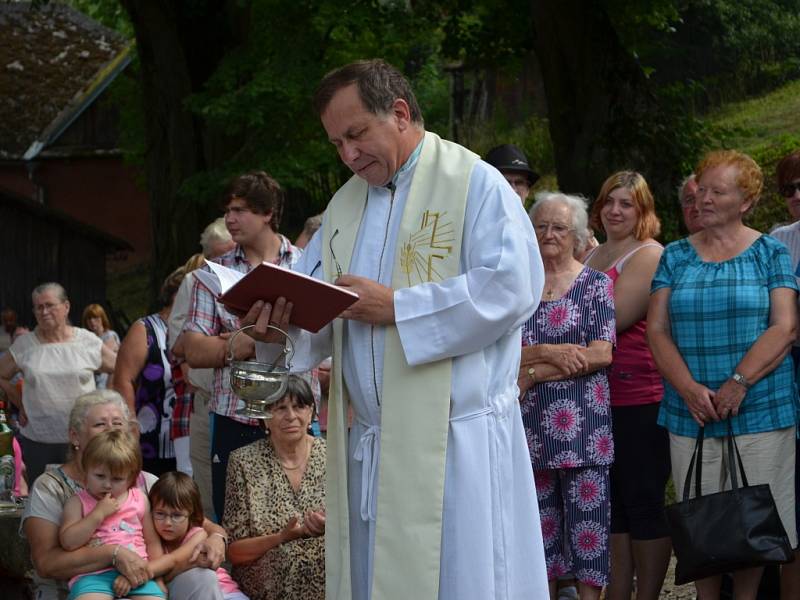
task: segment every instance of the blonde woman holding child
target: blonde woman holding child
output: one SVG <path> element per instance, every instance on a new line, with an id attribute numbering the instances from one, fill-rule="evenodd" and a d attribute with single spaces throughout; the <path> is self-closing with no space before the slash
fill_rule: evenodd
<path id="1" fill-rule="evenodd" d="M 86 476 L 86 488 L 79 491 L 66 502 L 59 534 L 61 545 L 68 552 L 84 546 L 116 545 L 112 567 L 120 548 L 128 548 L 144 559 L 156 559 L 162 555 L 162 549 L 151 519 L 148 497 L 135 485 L 141 471 L 142 459 L 138 445 L 128 432 L 113 430 L 98 435 L 91 440 L 83 452 L 82 466 Z M 130 582 L 113 567 L 74 577 L 69 583 L 70 593 L 68 600 L 104 600 L 108 598 L 134 596 L 141 600 L 154 600 L 167 597 L 162 584 L 151 579 L 132 589 Z"/>

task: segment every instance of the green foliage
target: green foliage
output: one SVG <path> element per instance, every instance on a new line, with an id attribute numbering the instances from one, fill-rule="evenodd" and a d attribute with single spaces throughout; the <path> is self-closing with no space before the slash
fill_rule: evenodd
<path id="1" fill-rule="evenodd" d="M 525 154 L 533 169 L 539 174 L 554 173 L 555 167 L 553 148 L 546 119 L 536 116 L 532 116 L 522 123 L 516 124 L 508 121 L 498 115 L 491 121 L 480 124 L 472 129 L 470 133 L 470 148 L 475 152 L 483 156 L 491 149 L 499 145 L 509 143 L 517 145 Z"/>
<path id="2" fill-rule="evenodd" d="M 621 35 L 627 45 L 654 74 L 659 83 L 698 82 L 693 99 L 702 109 L 770 89 L 800 75 L 800 0 L 685 0 L 681 1 L 643 0 L 662 7 L 655 18 L 641 18 L 637 28 L 637 10 L 630 10 L 629 3 L 621 0 L 608 0 L 619 14 Z"/>
<path id="3" fill-rule="evenodd" d="M 208 153 L 206 169 L 184 182 L 179 195 L 185 206 L 201 206 L 211 214 L 224 183 L 231 175 L 256 168 L 271 172 L 289 192 L 284 227 L 290 233 L 298 229 L 305 217 L 321 209 L 348 173 L 329 144 L 309 103 L 315 86 L 326 71 L 355 59 L 381 56 L 409 75 L 425 114 L 427 128 L 448 136 L 450 124 L 450 78 L 446 70 L 456 66 L 475 80 L 491 75 L 511 86 L 531 58 L 533 30 L 528 0 L 435 0 L 412 3 L 405 0 L 355 0 L 347 4 L 332 0 L 250 0 L 241 4 L 249 9 L 239 45 L 229 50 L 210 75 L 185 102 L 212 147 Z M 664 239 L 682 236 L 673 190 L 682 175 L 690 173 L 700 154 L 707 148 L 739 144 L 748 134 L 749 120 L 702 119 L 707 107 L 798 75 L 800 60 L 800 0 L 603 0 L 617 34 L 648 77 L 658 98 L 659 112 L 629 123 L 625 113 L 604 133 L 615 165 L 640 169 L 653 184 L 664 223 Z M 495 108 L 464 125 L 462 141 L 481 154 L 498 143 L 512 142 L 522 147 L 537 170 L 548 177 L 544 185 L 553 186 L 554 156 L 547 120 L 527 106 L 511 115 L 498 96 Z M 124 143 L 133 159 L 144 157 L 143 129 L 137 88 L 129 78 L 115 84 L 114 96 L 124 104 Z M 131 29 L 117 0 L 71 0 L 73 4 L 106 24 L 129 33 Z M 204 1 L 178 3 L 176 10 L 204 10 Z M 778 122 L 772 133 L 780 133 Z"/>
<path id="4" fill-rule="evenodd" d="M 227 159 L 186 182 L 182 193 L 194 197 L 213 197 L 229 176 L 247 169 L 259 168 L 268 171 L 290 190 L 290 199 L 307 204 L 305 216 L 321 209 L 346 175 L 311 108 L 310 100 L 316 85 L 327 71 L 356 59 L 379 56 L 396 65 L 409 75 L 422 101 L 429 126 L 445 126 L 448 118 L 447 82 L 436 59 L 439 40 L 438 29 L 408 9 L 406 3 L 374 0 L 360 0 L 346 4 L 329 0 L 307 0 L 291 3 L 278 0 L 257 0 L 252 3 L 248 33 L 244 44 L 226 55 L 203 88 L 187 100 L 187 105 L 211 131 L 236 141 L 236 148 Z M 287 31 L 292 31 L 291 41 L 287 43 Z"/>
<path id="5" fill-rule="evenodd" d="M 117 31 L 126 37 L 133 38 L 133 32 L 131 24 L 127 14 L 121 5 L 118 0 L 67 0 L 66 3 L 109 28 Z"/>
<path id="6" fill-rule="evenodd" d="M 533 48 L 532 25 L 528 0 L 441 0 L 437 2 L 420 3 L 420 11 L 429 21 L 441 23 L 442 32 L 444 36 L 441 51 L 443 56 L 448 59 L 462 62 L 468 67 L 502 65 L 527 53 Z"/>

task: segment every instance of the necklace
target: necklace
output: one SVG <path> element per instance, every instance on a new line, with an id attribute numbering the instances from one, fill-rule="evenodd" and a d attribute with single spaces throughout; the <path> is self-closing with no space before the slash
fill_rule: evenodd
<path id="1" fill-rule="evenodd" d="M 306 451 L 304 456 L 298 461 L 296 465 L 288 465 L 284 462 L 278 456 L 278 460 L 282 468 L 287 471 L 292 471 L 297 470 L 303 467 L 307 462 L 308 458 L 310 454 L 310 446 L 308 442 L 306 442 Z"/>
<path id="2" fill-rule="evenodd" d="M 282 462 L 280 462 L 281 465 L 283 469 L 289 471 L 296 470 L 302 467 L 303 466 L 303 462 L 301 462 L 294 466 L 289 466 Z"/>

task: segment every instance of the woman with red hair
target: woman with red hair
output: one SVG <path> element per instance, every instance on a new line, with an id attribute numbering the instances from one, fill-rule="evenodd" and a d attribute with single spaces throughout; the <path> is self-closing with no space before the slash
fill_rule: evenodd
<path id="1" fill-rule="evenodd" d="M 795 495 L 796 384 L 790 349 L 797 336 L 797 286 L 788 249 L 778 241 L 745 225 L 742 218 L 757 204 L 764 184 L 760 166 L 750 157 L 734 150 L 710 152 L 695 169 L 698 186 L 696 201 L 702 230 L 667 246 L 652 281 L 647 333 L 652 353 L 666 382 L 658 422 L 669 430 L 670 449 L 676 497 L 680 498 L 700 426 L 705 436 L 701 485 L 705 495 L 731 488 L 729 466 L 723 458 L 723 443 L 730 426 L 736 437 L 742 463 L 750 485 L 768 484 L 791 545 L 796 548 Z M 763 566 L 733 571 L 735 598 L 755 600 Z M 695 582 L 700 600 L 719 599 L 721 578 L 717 576 L 701 579 Z"/>

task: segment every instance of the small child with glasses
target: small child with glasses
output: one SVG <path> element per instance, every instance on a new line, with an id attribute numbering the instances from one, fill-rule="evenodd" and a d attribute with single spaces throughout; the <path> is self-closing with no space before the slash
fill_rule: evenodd
<path id="1" fill-rule="evenodd" d="M 145 560 L 158 558 L 162 553 L 161 546 L 150 516 L 150 507 L 147 496 L 135 485 L 143 464 L 139 444 L 126 431 L 113 430 L 96 435 L 85 447 L 81 462 L 87 486 L 75 494 L 65 504 L 59 536 L 62 547 L 69 552 L 85 545 L 116 545 L 112 560 L 114 566 L 119 547 L 124 547 L 136 553 Z M 68 600 L 101 600 L 118 596 L 135 596 L 139 600 L 154 600 L 166 598 L 163 584 L 152 579 L 135 588 L 114 567 L 73 577 L 69 582 L 70 592 Z"/>
<path id="2" fill-rule="evenodd" d="M 197 546 L 208 537 L 202 526 L 204 517 L 199 489 L 191 477 L 181 472 L 173 471 L 163 474 L 152 487 L 149 494 L 155 528 L 163 547 L 164 555 L 148 563 L 148 571 L 155 576 L 163 575 L 167 581 L 182 571 L 189 562 Z M 249 600 L 224 568 L 218 568 L 216 572 L 219 585 L 225 600 Z"/>

